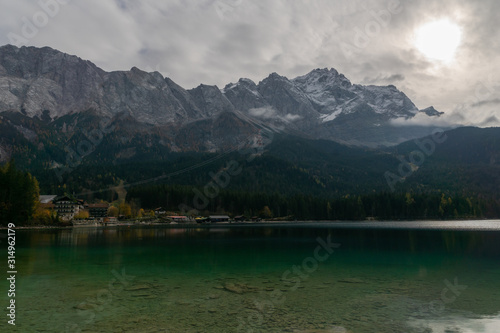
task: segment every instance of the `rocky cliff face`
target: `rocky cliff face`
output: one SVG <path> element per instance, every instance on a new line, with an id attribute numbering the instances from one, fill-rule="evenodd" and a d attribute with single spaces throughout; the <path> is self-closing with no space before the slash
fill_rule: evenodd
<path id="1" fill-rule="evenodd" d="M 49 48 L 17 48 L 13 46 L 5 46 L 0 49 L 0 110 L 5 111 L 11 110 L 20 112 L 30 117 L 41 117 L 44 113 L 53 119 L 72 112 L 76 112 L 98 106 L 98 100 L 94 97 L 104 81 L 106 73 L 91 63 Z"/>
<path id="2" fill-rule="evenodd" d="M 134 67 L 129 71 L 107 73 L 87 61 L 47 48 L 24 47 L 19 49 L 12 46 L 4 46 L 0 50 L 0 111 L 18 111 L 29 117 L 49 117 L 53 120 L 69 114 L 79 113 L 92 109 L 103 117 L 112 117 L 121 112 L 127 112 L 134 118 L 141 122 L 152 124 L 161 124 L 185 121 L 191 116 L 181 101 L 177 99 L 174 93 L 187 94 L 179 86 L 170 87 L 168 82 L 158 73 L 146 73 Z"/>
<path id="3" fill-rule="evenodd" d="M 413 138 L 429 134 L 429 128 L 398 128 L 391 125 L 391 120 L 399 118 L 409 119 L 421 112 L 432 118 L 442 115 L 432 107 L 421 111 L 414 104 L 406 95 L 394 86 L 370 86 L 354 85 L 343 75 L 332 69 L 317 69 L 305 75 L 290 80 L 275 73 L 257 84 L 247 79 L 241 79 L 238 83 L 226 85 L 224 93 L 237 109 L 244 111 L 252 117 L 263 119 L 270 123 L 280 123 L 284 128 L 293 129 L 309 137 L 333 140 L 350 144 L 371 146 L 392 145 Z"/>
<path id="4" fill-rule="evenodd" d="M 0 48 L 0 117 L 0 123 L 4 130 L 0 135 L 0 150 L 5 157 L 17 149 L 13 134 L 43 148 L 47 143 L 37 141 L 41 130 L 51 131 L 50 139 L 61 145 L 77 135 L 85 123 L 123 121 L 128 126 L 118 126 L 125 132 L 116 136 L 148 136 L 151 145 L 160 144 L 172 150 L 218 151 L 231 147 L 263 127 L 317 139 L 328 139 L 350 144 L 370 146 L 391 145 L 430 133 L 428 128 L 399 128 L 391 125 L 391 120 L 398 118 L 411 118 L 421 112 L 430 117 L 438 117 L 441 113 L 431 107 L 420 111 L 405 94 L 393 86 L 365 86 L 353 84 L 343 75 L 332 69 L 317 69 L 303 76 L 292 79 L 273 73 L 257 84 L 247 78 L 227 85 L 222 90 L 215 86 L 201 85 L 194 89 L 186 90 L 158 72 L 148 73 L 134 67 L 129 71 L 106 72 L 89 62 L 50 48 L 16 47 L 8 45 Z"/>

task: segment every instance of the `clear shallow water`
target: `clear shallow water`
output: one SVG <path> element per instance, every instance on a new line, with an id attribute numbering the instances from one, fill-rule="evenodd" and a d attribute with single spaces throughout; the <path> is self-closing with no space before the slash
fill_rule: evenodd
<path id="1" fill-rule="evenodd" d="M 292 226 L 274 225 L 221 226 L 197 228 L 133 227 L 50 230 L 17 230 L 17 325 L 14 331 L 2 319 L 0 331 L 37 332 L 388 332 L 488 332 L 500 332 L 500 222 L 484 221 L 454 222 L 376 222 L 296 224 Z M 3 304 L 7 304 L 6 294 L 2 293 Z M 326 248 L 321 243 L 337 244 Z M 2 290 L 7 290 L 7 284 L 2 282 Z"/>

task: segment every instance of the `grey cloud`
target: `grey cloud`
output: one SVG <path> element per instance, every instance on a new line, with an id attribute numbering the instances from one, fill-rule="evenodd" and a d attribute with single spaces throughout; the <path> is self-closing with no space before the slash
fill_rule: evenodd
<path id="1" fill-rule="evenodd" d="M 367 77 L 366 76 L 362 83 L 369 84 L 381 84 L 394 83 L 399 81 L 403 81 L 405 80 L 405 76 L 401 74 L 391 74 L 393 75 L 388 75 L 384 76 L 380 75 L 376 77 L 372 78 Z"/>
<path id="2" fill-rule="evenodd" d="M 469 1 L 465 0 L 401 0 L 402 12 L 392 15 L 390 21 L 369 37 L 365 47 L 356 48 L 352 55 L 346 55 L 345 46 L 355 47 L 356 31 L 366 33 L 366 28 L 378 22 L 373 14 L 387 9 L 389 0 L 318 0 L 300 1 L 278 0 L 208 0 L 192 1 L 174 0 L 162 1 L 146 0 L 142 1 L 122 0 L 110 1 L 88 0 L 71 0 L 29 41 L 29 45 L 42 46 L 46 45 L 91 61 L 106 70 L 124 70 L 135 66 L 148 71 L 157 70 L 186 88 L 192 88 L 202 83 L 222 86 L 245 76 L 257 82 L 273 72 L 292 78 L 306 73 L 315 68 L 332 67 L 346 75 L 353 83 L 394 84 L 403 91 L 421 108 L 433 105 L 440 111 L 455 114 L 456 106 L 465 102 L 467 97 L 474 94 L 471 82 L 479 81 L 492 74 L 500 78 L 500 25 L 500 2 L 496 0 Z M 464 39 L 454 64 L 443 66 L 430 62 L 415 50 L 411 40 L 412 34 L 422 23 L 448 16 L 463 26 Z M 8 32 L 21 32 L 23 17 L 31 18 L 40 8 L 38 1 L 22 0 L 0 0 L 0 44 L 8 44 Z M 471 110 L 462 110 L 465 121 L 475 121 L 467 114 Z M 489 119 L 488 110 L 479 110 L 486 113 L 484 119 Z M 482 104 L 474 107 L 481 108 L 491 106 Z M 225 6 L 221 15 L 220 5 Z"/>
<path id="3" fill-rule="evenodd" d="M 471 104 L 472 109 L 473 108 L 485 106 L 490 105 L 499 105 L 500 103 L 500 98 L 494 98 L 496 99 L 485 100 L 481 101 Z"/>
<path id="4" fill-rule="evenodd" d="M 484 127 L 496 126 L 500 126 L 500 121 L 498 117 L 496 116 L 492 116 L 487 118 L 479 124 L 479 126 Z"/>

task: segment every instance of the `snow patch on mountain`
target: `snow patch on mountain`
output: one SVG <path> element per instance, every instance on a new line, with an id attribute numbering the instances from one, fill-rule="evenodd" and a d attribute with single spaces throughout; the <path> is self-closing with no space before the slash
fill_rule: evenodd
<path id="1" fill-rule="evenodd" d="M 271 107 L 262 107 L 260 108 L 254 108 L 249 110 L 248 113 L 252 116 L 264 119 L 269 119 L 278 117 L 277 116 L 277 110 Z"/>
<path id="2" fill-rule="evenodd" d="M 286 114 L 284 117 L 285 120 L 290 121 L 295 121 L 303 118 L 299 115 L 290 114 Z"/>
<path id="3" fill-rule="evenodd" d="M 442 114 L 431 107 L 420 111 L 406 95 L 394 86 L 381 86 L 352 84 L 344 75 L 332 68 L 316 69 L 305 75 L 290 79 L 274 72 L 257 84 L 249 79 L 243 78 L 220 89 L 216 86 L 200 85 L 193 89 L 186 90 L 157 72 L 148 73 L 134 67 L 128 71 L 105 72 L 90 62 L 48 48 L 0 46 L 0 112 L 8 111 L 19 112 L 28 117 L 53 121 L 67 115 L 90 112 L 97 117 L 109 119 L 127 114 L 131 122 L 135 121 L 141 125 L 178 128 L 200 122 L 210 123 L 224 120 L 223 128 L 227 128 L 230 123 L 241 130 L 255 122 L 294 132 L 307 133 L 317 138 L 336 140 L 354 143 L 389 144 L 420 135 L 402 131 L 386 133 L 393 119 L 411 119 L 417 116 L 431 120 Z M 198 132 L 183 136 L 193 144 L 208 139 L 201 134 L 207 128 L 201 127 Z M 213 150 L 219 145 L 219 141 L 214 140 L 206 146 Z M 218 117 L 223 114 L 236 116 L 237 118 Z M 30 133 L 24 132 L 25 137 L 32 137 Z"/>
<path id="4" fill-rule="evenodd" d="M 328 115 L 322 115 L 321 117 L 323 122 L 327 122 L 335 120 L 337 117 L 337 116 L 341 114 L 343 110 L 342 108 L 339 108 L 332 113 Z"/>
<path id="5" fill-rule="evenodd" d="M 287 122 L 292 122 L 298 120 L 302 118 L 300 115 L 294 114 L 290 114 L 280 115 L 276 109 L 272 107 L 263 107 L 259 108 L 253 108 L 249 110 L 248 111 L 249 115 L 262 119 L 269 120 L 281 120 Z"/>

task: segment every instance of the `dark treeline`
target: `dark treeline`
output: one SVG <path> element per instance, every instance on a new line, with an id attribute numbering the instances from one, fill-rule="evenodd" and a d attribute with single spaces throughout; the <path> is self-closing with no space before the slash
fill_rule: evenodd
<path id="1" fill-rule="evenodd" d="M 17 226 L 29 223 L 33 218 L 36 212 L 37 206 L 39 199 L 39 189 L 37 180 L 29 173 L 20 171 L 15 168 L 14 162 L 10 162 L 3 166 L 0 166 L 0 225 L 5 226 L 9 223 L 13 223 Z"/>
<path id="2" fill-rule="evenodd" d="M 285 196 L 278 193 L 250 193 L 242 191 L 232 191 L 213 188 L 212 189 L 170 185 L 154 185 L 132 188 L 127 195 L 127 201 L 134 201 L 143 208 L 150 209 L 161 207 L 170 211 L 185 214 L 197 214 L 206 215 L 212 213 L 226 213 L 234 216 L 239 215 L 269 217 L 286 217 L 296 219 L 327 220 L 360 220 L 372 217 L 382 220 L 423 219 L 449 219 L 495 217 L 484 213 L 489 206 L 487 200 L 459 195 L 449 195 L 437 192 L 433 193 L 381 193 L 366 195 L 345 196 L 336 198 L 325 198 L 302 195 Z M 491 203 L 493 207 L 499 203 Z"/>

